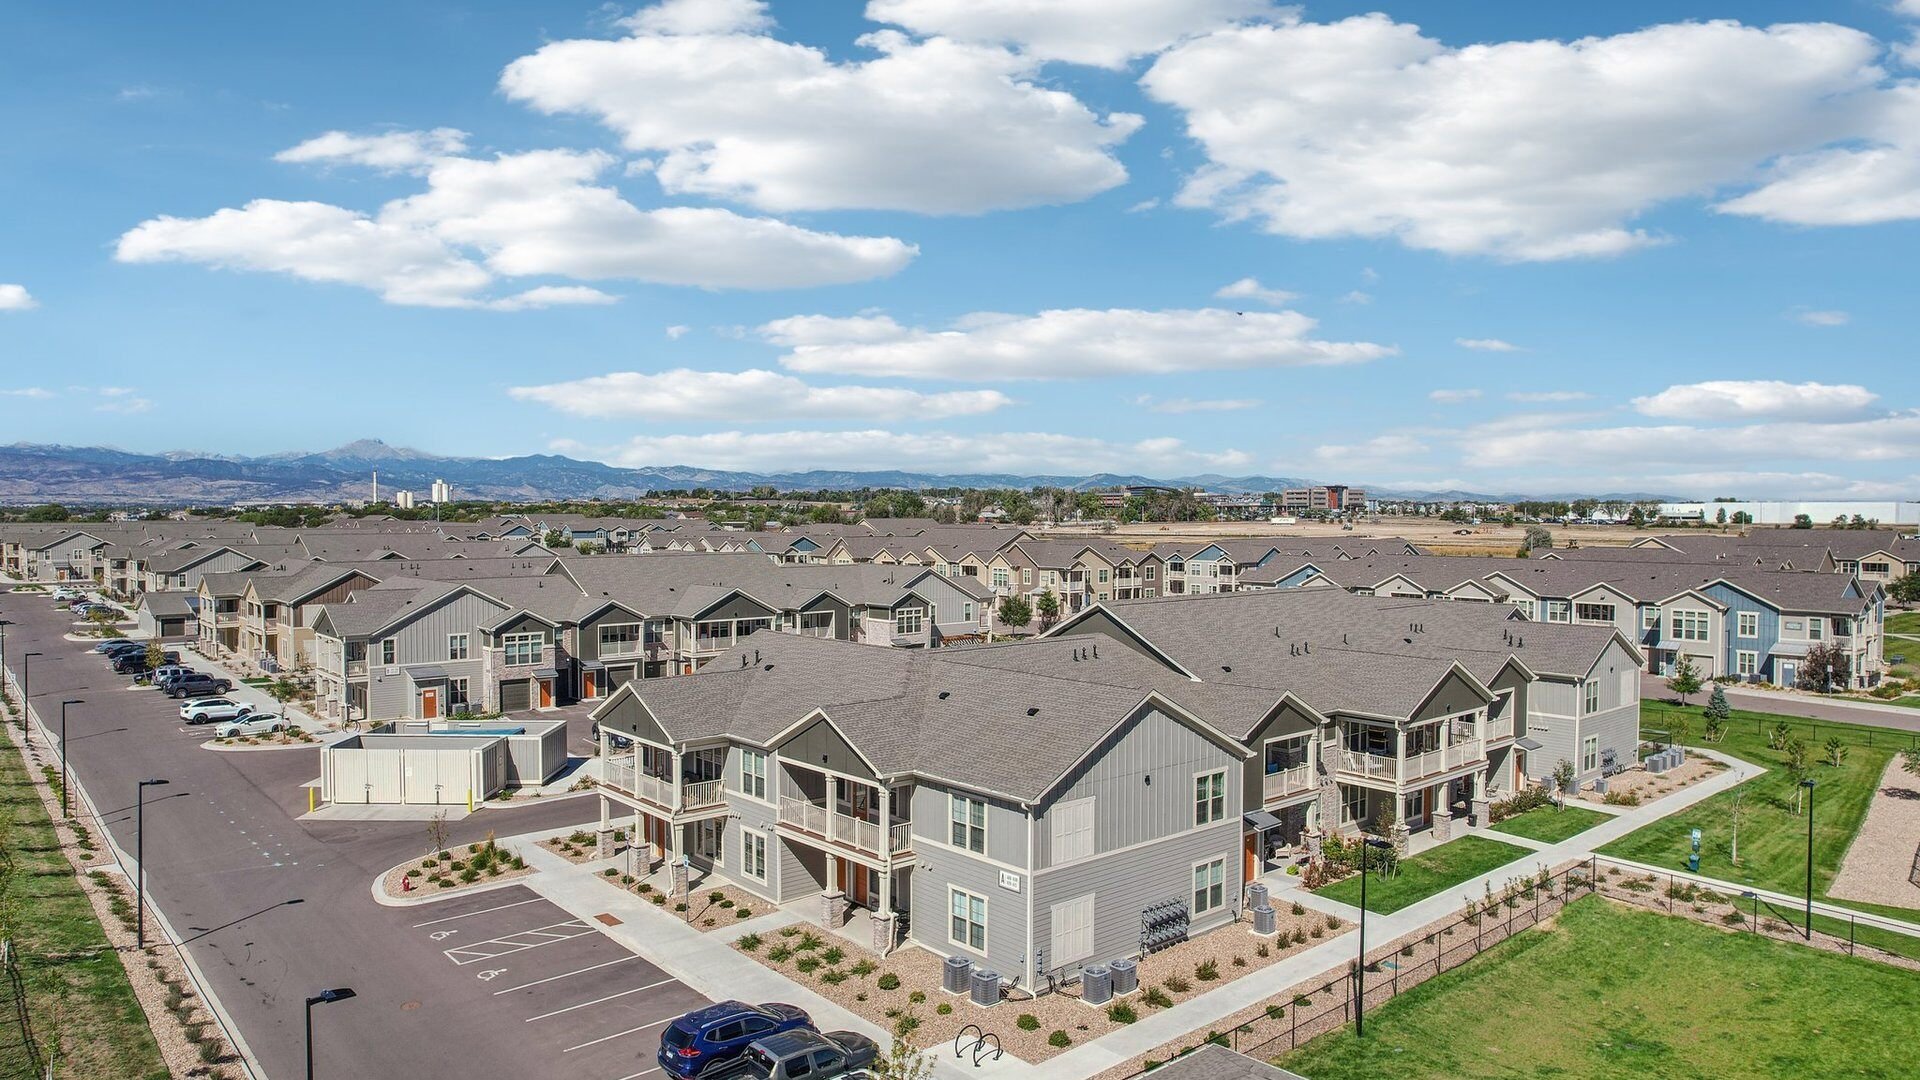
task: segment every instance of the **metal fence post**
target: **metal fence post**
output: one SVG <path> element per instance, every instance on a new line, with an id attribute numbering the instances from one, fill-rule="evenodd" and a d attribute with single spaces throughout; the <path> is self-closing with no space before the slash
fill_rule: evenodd
<path id="1" fill-rule="evenodd" d="M 1849 929 L 1848 950 L 1850 955 L 1854 955 L 1856 948 L 1856 916 L 1849 914 Z"/>

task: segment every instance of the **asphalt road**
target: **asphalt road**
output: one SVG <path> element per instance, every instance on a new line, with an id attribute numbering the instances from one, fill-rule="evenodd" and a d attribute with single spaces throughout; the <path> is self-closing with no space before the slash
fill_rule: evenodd
<path id="1" fill-rule="evenodd" d="M 372 877 L 426 847 L 421 822 L 301 822 L 306 784 L 320 772 L 317 748 L 222 754 L 200 748 L 209 729 L 182 727 L 176 703 L 149 689 L 133 689 L 85 646 L 63 640 L 71 622 L 43 595 L 0 593 L 7 665 L 18 676 L 24 652 L 35 650 L 30 687 L 36 712 L 57 728 L 61 699 L 84 699 L 68 712 L 70 766 L 123 850 L 133 852 L 136 780 L 165 777 L 168 786 L 148 789 L 145 819 L 148 888 L 271 1080 L 303 1076 L 304 998 L 326 987 L 351 986 L 359 997 L 315 1010 L 317 1076 L 329 1077 L 485 1080 L 558 1074 L 609 1080 L 647 1074 L 658 1034 L 638 1031 L 567 1053 L 584 1022 L 613 1008 L 630 1010 L 609 1031 L 628 1029 L 691 1006 L 694 994 L 674 982 L 541 1020 L 554 1037 L 529 1037 L 529 1008 L 514 995 L 495 995 L 489 985 L 558 960 L 592 962 L 584 955 L 631 956 L 595 931 L 475 969 L 450 962 L 445 946 L 414 926 L 454 902 L 402 909 L 378 905 L 369 894 Z M 450 829 L 455 842 L 584 824 L 598 817 L 593 799 L 569 799 L 479 811 Z M 488 918 L 491 938 L 523 932 L 570 918 L 542 900 Z M 566 1008 L 564 979 L 537 1003 L 542 1011 Z M 578 989 L 596 996 L 631 988 L 582 979 Z M 459 901 L 470 906 L 488 896 L 531 892 L 518 887 Z M 482 981 L 478 970 L 509 969 Z"/>
<path id="2" fill-rule="evenodd" d="M 1906 709 L 1898 707 L 1872 708 L 1850 703 L 1798 697 L 1787 697 L 1748 693 L 1736 687 L 1727 687 L 1726 694 L 1730 705 L 1734 708 L 1884 728 L 1896 731 L 1920 733 L 1920 709 Z M 1675 696 L 1666 686 L 1665 677 L 1642 672 L 1641 691 L 1643 698 L 1672 700 Z M 1705 705 L 1707 691 L 1703 691 L 1692 698 L 1695 703 Z"/>

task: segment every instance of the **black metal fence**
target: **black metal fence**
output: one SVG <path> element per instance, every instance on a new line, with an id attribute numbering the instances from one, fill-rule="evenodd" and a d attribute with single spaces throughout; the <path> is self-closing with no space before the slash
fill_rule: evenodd
<path id="1" fill-rule="evenodd" d="M 1356 1007 L 1370 1011 L 1435 976 L 1460 966 L 1471 958 L 1554 915 L 1571 900 L 1594 891 L 1592 864 L 1580 863 L 1552 875 L 1542 874 L 1515 877 L 1501 890 L 1474 899 L 1474 910 L 1444 923 L 1368 948 L 1364 977 L 1357 961 L 1350 961 L 1346 972 L 1306 989 L 1296 988 L 1289 998 L 1274 998 L 1262 1015 L 1225 1031 L 1212 1031 L 1180 1050 L 1181 1054 L 1211 1041 L 1268 1060 L 1353 1021 Z M 1164 1062 L 1149 1058 L 1144 1074 Z"/>

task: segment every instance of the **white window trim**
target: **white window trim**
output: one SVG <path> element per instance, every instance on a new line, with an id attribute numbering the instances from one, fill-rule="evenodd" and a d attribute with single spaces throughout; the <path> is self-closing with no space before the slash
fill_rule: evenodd
<path id="1" fill-rule="evenodd" d="M 1582 745 L 1582 772 L 1590 772 L 1599 768 L 1599 739 L 1597 735 L 1583 737 Z"/>
<path id="2" fill-rule="evenodd" d="M 982 956 L 987 956 L 986 944 L 988 940 L 990 911 L 990 901 L 988 897 L 950 884 L 948 890 L 949 894 L 945 920 L 949 943 Z M 982 945 L 976 946 L 967 941 L 955 938 L 953 932 L 953 900 L 956 895 L 980 902 L 980 920 L 976 925 L 972 918 L 972 904 L 967 905 L 967 920 L 969 927 L 975 925 L 979 926 Z"/>
<path id="3" fill-rule="evenodd" d="M 626 657 L 639 655 L 645 651 L 645 627 L 643 622 L 604 623 L 597 628 L 599 654 L 601 658 L 614 657 Z M 623 629 L 631 627 L 635 633 L 631 641 L 631 650 L 608 651 L 606 631 Z"/>
<path id="4" fill-rule="evenodd" d="M 470 658 L 470 636 L 466 633 L 456 633 L 448 635 L 447 659 L 451 661 L 456 660 L 465 660 Z M 456 640 L 460 645 L 456 652 L 455 645 Z"/>
<path id="5" fill-rule="evenodd" d="M 1232 854 L 1199 860 L 1193 863 L 1190 869 L 1188 893 L 1189 901 L 1199 890 L 1194 883 L 1197 872 L 1204 867 L 1210 867 L 1217 863 L 1221 866 L 1221 880 L 1220 884 L 1221 896 L 1219 903 L 1203 908 L 1193 905 L 1189 914 L 1191 918 L 1198 918 L 1226 908 L 1228 900 L 1227 873 L 1228 864 L 1232 858 Z"/>
<path id="6" fill-rule="evenodd" d="M 743 877 L 765 884 L 768 880 L 767 863 L 767 853 L 771 846 L 766 832 L 742 828 L 741 833 L 740 856 L 740 871 Z M 752 871 L 753 862 L 751 854 L 757 841 L 760 854 L 760 872 L 757 876 Z"/>
<path id="7" fill-rule="evenodd" d="M 1757 651 L 1749 650 L 1738 650 L 1736 654 L 1736 674 L 1743 676 L 1759 674 L 1759 655 Z"/>
<path id="8" fill-rule="evenodd" d="M 947 820 L 946 840 L 956 850 L 975 855 L 985 855 L 990 850 L 989 823 L 991 815 L 988 800 L 949 791 L 949 812 Z M 981 809 L 979 830 L 981 838 L 981 846 L 977 851 L 969 845 L 956 845 L 952 843 L 954 825 L 963 823 L 961 819 L 955 819 L 953 812 L 955 805 L 962 802 L 979 805 Z M 969 830 L 968 834 L 970 838 L 972 826 L 970 812 L 964 823 Z"/>
<path id="9" fill-rule="evenodd" d="M 736 772 L 736 781 L 739 794 L 748 799 L 772 806 L 775 802 L 769 793 L 772 787 L 772 757 L 770 753 L 752 748 L 742 747 L 740 751 L 740 764 Z M 755 795 L 748 787 L 746 781 L 749 774 L 745 766 L 755 755 L 760 759 L 761 769 L 758 777 L 761 782 L 762 794 Z"/>
<path id="10" fill-rule="evenodd" d="M 1228 786 L 1226 782 L 1227 769 L 1220 768 L 1193 772 L 1190 790 L 1193 812 L 1191 824 L 1195 827 L 1216 824 L 1227 819 Z M 1220 777 L 1220 809 L 1219 816 L 1201 820 L 1200 787 L 1202 781 L 1214 776 Z"/>
<path id="11" fill-rule="evenodd" d="M 1741 638 L 1752 639 L 1759 637 L 1759 612 L 1744 611 L 1737 614 L 1736 623 L 1736 635 Z M 1750 624 L 1752 629 L 1747 629 Z"/>

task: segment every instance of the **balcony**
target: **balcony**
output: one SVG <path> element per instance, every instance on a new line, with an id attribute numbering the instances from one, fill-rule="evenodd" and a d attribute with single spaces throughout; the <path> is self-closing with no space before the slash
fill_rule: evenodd
<path id="1" fill-rule="evenodd" d="M 1392 781 L 1398 777 L 1398 759 L 1391 755 L 1369 753 L 1347 750 L 1342 750 L 1339 755 L 1338 770 L 1341 774 L 1369 779 Z"/>
<path id="2" fill-rule="evenodd" d="M 603 763 L 603 774 L 599 781 L 602 786 L 647 803 L 667 813 L 704 811 L 725 806 L 724 782 L 720 779 L 682 782 L 676 797 L 675 784 L 671 779 L 638 767 L 633 754 L 629 753 L 605 756 Z"/>
<path id="3" fill-rule="evenodd" d="M 874 855 L 882 854 L 882 827 L 877 823 L 837 812 L 824 805 L 793 797 L 781 797 L 777 819 L 780 823 L 820 839 Z M 911 846 L 910 822 L 901 822 L 890 826 L 886 840 L 893 854 L 909 850 Z"/>
<path id="4" fill-rule="evenodd" d="M 1506 717 L 1488 720 L 1485 724 L 1485 739 L 1490 742 L 1512 737 L 1515 731 L 1514 718 L 1510 715 Z"/>
<path id="5" fill-rule="evenodd" d="M 1411 781 L 1445 772 L 1481 758 L 1479 747 L 1475 742 L 1462 742 L 1410 757 L 1405 760 L 1404 780 Z"/>
<path id="6" fill-rule="evenodd" d="M 1265 800 L 1274 800 L 1314 790 L 1314 779 L 1311 765 L 1304 763 L 1265 774 L 1263 781 L 1263 796 Z"/>
<path id="7" fill-rule="evenodd" d="M 1392 755 L 1366 753 L 1344 750 L 1339 755 L 1338 770 L 1341 775 L 1377 781 L 1407 783 L 1443 773 L 1482 758 L 1479 741 L 1468 741 L 1400 759 Z"/>
<path id="8" fill-rule="evenodd" d="M 346 661 L 344 667 L 346 678 L 364 678 L 368 673 L 368 660 L 362 659 Z"/>

